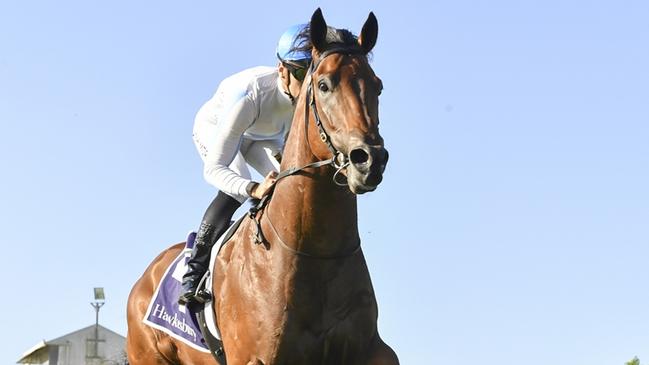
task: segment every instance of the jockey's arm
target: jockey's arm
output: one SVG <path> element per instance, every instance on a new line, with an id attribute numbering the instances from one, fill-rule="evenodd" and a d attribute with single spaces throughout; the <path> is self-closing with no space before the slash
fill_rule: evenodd
<path id="1" fill-rule="evenodd" d="M 239 151 L 244 132 L 254 123 L 256 116 L 256 109 L 253 101 L 248 95 L 244 95 L 231 106 L 228 110 L 223 112 L 218 117 L 216 132 L 214 136 L 209 136 L 209 138 L 215 138 L 213 147 L 207 154 L 205 158 L 203 171 L 206 181 L 220 190 L 231 195 L 250 196 L 246 189 L 249 185 L 252 185 L 250 180 L 243 177 L 229 167 L 232 162 Z"/>

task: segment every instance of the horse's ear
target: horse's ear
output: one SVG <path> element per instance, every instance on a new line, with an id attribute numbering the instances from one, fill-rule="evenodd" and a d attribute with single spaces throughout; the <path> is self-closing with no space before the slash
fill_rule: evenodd
<path id="1" fill-rule="evenodd" d="M 376 43 L 378 34 L 378 23 L 376 18 L 373 12 L 370 12 L 368 17 L 362 29 L 359 39 L 359 43 L 364 52 L 368 53 L 372 50 Z"/>
<path id="2" fill-rule="evenodd" d="M 326 43 L 327 25 L 325 21 L 320 8 L 318 8 L 313 14 L 311 18 L 310 25 L 310 34 L 311 42 L 314 48 L 319 52 L 323 51 L 325 49 Z"/>

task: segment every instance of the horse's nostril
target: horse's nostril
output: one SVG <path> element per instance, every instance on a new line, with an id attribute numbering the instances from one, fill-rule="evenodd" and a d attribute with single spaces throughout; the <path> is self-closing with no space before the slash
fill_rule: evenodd
<path id="1" fill-rule="evenodd" d="M 356 149 L 352 151 L 351 152 L 349 156 L 350 160 L 353 164 L 362 164 L 366 163 L 369 159 L 369 155 L 368 153 L 361 149 Z"/>

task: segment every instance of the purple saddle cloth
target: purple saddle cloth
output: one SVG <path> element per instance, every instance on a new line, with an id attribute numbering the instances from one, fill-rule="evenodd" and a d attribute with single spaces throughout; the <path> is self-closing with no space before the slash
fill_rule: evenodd
<path id="1" fill-rule="evenodd" d="M 195 313 L 191 312 L 188 308 L 181 306 L 177 303 L 181 290 L 182 277 L 187 270 L 187 261 L 193 247 L 196 234 L 193 232 L 189 234 L 185 248 L 166 270 L 153 296 L 144 318 L 143 322 L 148 325 L 162 331 L 196 349 L 203 352 L 210 353 L 202 334 Z"/>

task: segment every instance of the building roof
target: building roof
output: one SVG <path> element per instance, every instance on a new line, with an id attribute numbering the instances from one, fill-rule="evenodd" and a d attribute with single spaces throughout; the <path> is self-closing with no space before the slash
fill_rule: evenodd
<path id="1" fill-rule="evenodd" d="M 66 340 L 67 338 L 75 335 L 81 332 L 85 332 L 87 331 L 94 330 L 95 326 L 95 324 L 91 325 L 64 335 L 51 340 L 47 341 L 46 340 L 47 344 L 60 344 Z M 115 335 L 125 339 L 125 337 L 101 325 L 98 325 L 100 331 L 107 332 Z"/>
<path id="2" fill-rule="evenodd" d="M 49 360 L 49 346 L 56 346 L 64 344 L 68 338 L 82 332 L 94 330 L 95 324 L 91 325 L 48 341 L 42 340 L 24 353 L 17 362 L 19 364 L 41 364 Z M 98 325 L 100 332 L 107 332 L 125 339 L 123 336 L 101 325 Z"/>
<path id="3" fill-rule="evenodd" d="M 47 361 L 49 357 L 49 353 L 48 346 L 45 340 L 41 340 L 40 342 L 25 352 L 17 362 L 23 364 L 39 364 Z"/>

